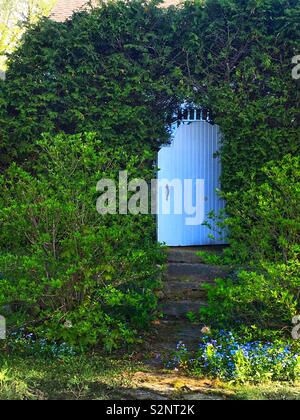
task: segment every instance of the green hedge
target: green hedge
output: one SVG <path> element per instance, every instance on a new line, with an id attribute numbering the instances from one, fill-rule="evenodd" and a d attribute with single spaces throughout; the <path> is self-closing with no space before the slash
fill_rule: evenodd
<path id="1" fill-rule="evenodd" d="M 6 82 L 0 95 L 6 103 L 1 112 L 1 161 L 15 159 L 22 162 L 27 158 L 31 158 L 35 151 L 35 141 L 43 132 L 72 134 L 91 131 L 100 133 L 105 146 L 123 146 L 132 151 L 141 151 L 150 145 L 156 151 L 161 143 L 167 141 L 168 137 L 165 128 L 165 119 L 171 119 L 174 107 L 177 103 L 177 99 L 172 90 L 180 81 L 180 74 L 170 58 L 172 53 L 172 37 L 169 33 L 169 18 L 153 5 L 145 7 L 139 2 L 134 1 L 130 3 L 118 2 L 104 5 L 90 14 L 84 13 L 76 14 L 72 20 L 64 24 L 45 19 L 26 33 L 21 46 L 10 59 Z"/>
<path id="2" fill-rule="evenodd" d="M 24 160 L 34 153 L 34 142 L 42 132 L 56 133 L 62 131 L 72 134 L 87 131 L 99 131 L 106 145 L 118 144 L 134 150 L 141 150 L 148 145 L 155 150 L 169 138 L 165 128 L 178 104 L 185 98 L 210 107 L 223 132 L 223 191 L 238 191 L 247 187 L 251 179 L 263 180 L 260 169 L 267 161 L 280 159 L 287 154 L 298 155 L 300 147 L 299 124 L 299 81 L 293 80 L 291 58 L 298 53 L 300 26 L 300 8 L 298 0 L 214 0 L 187 2 L 182 7 L 165 9 L 157 6 L 157 2 L 135 0 L 129 2 L 117 1 L 106 4 L 90 13 L 78 13 L 66 23 L 57 23 L 46 19 L 27 32 L 19 49 L 10 58 L 7 79 L 0 96 L 1 146 L 1 164 L 13 159 Z"/>

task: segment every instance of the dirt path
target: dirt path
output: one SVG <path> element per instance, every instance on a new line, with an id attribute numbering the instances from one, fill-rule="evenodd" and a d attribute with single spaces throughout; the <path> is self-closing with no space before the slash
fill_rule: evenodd
<path id="1" fill-rule="evenodd" d="M 172 371 L 166 369 L 166 362 L 170 360 L 171 355 L 174 351 L 178 342 L 182 341 L 190 348 L 197 348 L 201 331 L 200 325 L 193 325 L 186 321 L 159 321 L 141 349 L 141 351 L 134 354 L 133 358 L 137 361 L 143 362 L 144 370 L 133 374 L 130 380 L 130 388 L 120 390 L 120 398 L 141 400 L 145 399 L 149 400 L 165 400 L 169 399 L 182 400 L 222 400 L 228 398 L 233 395 L 229 391 L 224 389 L 218 381 L 205 380 L 195 379 L 182 374 L 176 370 Z"/>
<path id="2" fill-rule="evenodd" d="M 226 390 L 221 388 L 219 384 L 216 382 L 205 380 L 199 380 L 186 377 L 177 373 L 165 373 L 157 369 L 150 372 L 138 372 L 132 376 L 132 384 L 130 389 L 124 389 L 119 391 L 120 398 L 124 399 L 145 400 L 223 400 L 229 398 L 234 394 Z"/>

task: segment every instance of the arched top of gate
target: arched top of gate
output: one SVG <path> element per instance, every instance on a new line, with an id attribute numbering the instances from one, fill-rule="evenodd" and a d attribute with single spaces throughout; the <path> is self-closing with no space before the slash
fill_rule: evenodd
<path id="1" fill-rule="evenodd" d="M 200 121 L 206 122 L 211 124 L 213 123 L 210 110 L 207 108 L 202 106 L 198 106 L 192 103 L 183 103 L 180 108 L 177 115 L 175 116 L 177 121 L 176 121 L 178 125 L 181 123 L 189 123 L 193 122 Z"/>
<path id="2" fill-rule="evenodd" d="M 175 136 L 176 132 L 180 125 L 184 124 L 188 125 L 197 122 L 205 122 L 214 126 L 214 122 L 212 118 L 212 113 L 207 107 L 195 105 L 194 103 L 188 102 L 184 102 L 178 109 L 177 113 L 174 113 L 173 119 L 173 123 L 169 127 L 171 138 L 171 142 L 164 145 L 161 147 L 166 147 L 170 146 Z"/>

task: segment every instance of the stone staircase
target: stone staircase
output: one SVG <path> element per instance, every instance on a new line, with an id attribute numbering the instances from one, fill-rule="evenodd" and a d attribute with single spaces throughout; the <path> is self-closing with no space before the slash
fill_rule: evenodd
<path id="1" fill-rule="evenodd" d="M 170 320 L 175 319 L 186 319 L 187 312 L 198 312 L 200 307 L 206 304 L 207 294 L 203 286 L 208 283 L 213 284 L 216 278 L 225 278 L 228 274 L 228 269 L 223 267 L 208 265 L 202 262 L 200 257 L 195 254 L 201 248 L 169 248 L 168 253 L 168 267 L 164 282 L 164 286 L 160 296 L 161 304 L 161 309 L 164 319 Z M 220 252 L 223 247 L 210 247 L 203 250 L 209 250 L 209 252 Z"/>

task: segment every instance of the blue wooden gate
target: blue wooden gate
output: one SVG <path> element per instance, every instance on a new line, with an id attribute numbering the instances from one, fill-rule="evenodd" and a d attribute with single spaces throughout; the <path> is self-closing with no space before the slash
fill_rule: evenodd
<path id="1" fill-rule="evenodd" d="M 210 237 L 214 233 L 207 227 L 202 224 L 207 218 L 209 213 L 213 211 L 218 214 L 224 207 L 224 203 L 218 195 L 217 191 L 220 187 L 219 180 L 221 173 L 220 159 L 215 156 L 219 148 L 220 138 L 220 131 L 218 126 L 209 123 L 207 117 L 203 118 L 203 111 L 187 110 L 183 122 L 175 129 L 173 141 L 170 145 L 162 147 L 158 155 L 158 213 L 158 241 L 170 246 L 180 246 L 213 245 L 221 243 L 219 239 Z"/>

